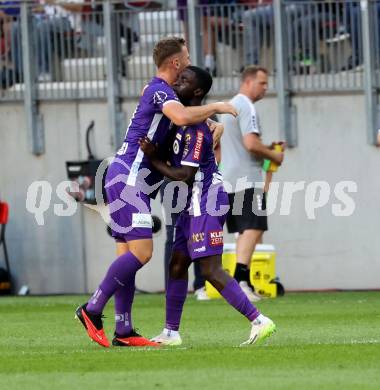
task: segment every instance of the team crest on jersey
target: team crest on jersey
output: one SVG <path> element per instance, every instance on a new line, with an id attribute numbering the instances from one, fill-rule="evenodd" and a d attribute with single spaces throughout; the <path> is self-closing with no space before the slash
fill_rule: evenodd
<path id="1" fill-rule="evenodd" d="M 199 161 L 200 159 L 204 135 L 202 131 L 197 131 L 196 143 L 195 146 L 193 154 L 193 159 Z"/>
<path id="2" fill-rule="evenodd" d="M 165 102 L 167 98 L 167 93 L 163 91 L 156 91 L 153 96 L 153 100 L 154 104 L 161 104 Z"/>
<path id="3" fill-rule="evenodd" d="M 173 150 L 174 154 L 178 154 L 179 152 L 179 143 L 177 139 L 176 139 L 173 144 Z"/>
<path id="4" fill-rule="evenodd" d="M 213 231 L 209 232 L 209 237 L 210 245 L 213 246 L 222 246 L 223 244 L 223 231 L 221 230 L 219 231 Z"/>

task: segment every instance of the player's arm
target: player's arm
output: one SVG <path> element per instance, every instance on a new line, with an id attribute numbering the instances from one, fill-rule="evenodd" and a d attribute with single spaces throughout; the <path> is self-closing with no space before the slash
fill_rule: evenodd
<path id="1" fill-rule="evenodd" d="M 237 113 L 236 109 L 230 104 L 225 102 L 219 102 L 207 104 L 202 106 L 198 106 L 186 107 L 177 101 L 169 101 L 163 105 L 162 110 L 163 114 L 171 120 L 175 124 L 178 126 L 186 126 L 199 123 L 204 121 L 210 117 L 216 114 L 230 114 L 236 117 Z"/>
<path id="2" fill-rule="evenodd" d="M 250 133 L 243 136 L 243 143 L 245 147 L 248 151 L 256 156 L 256 157 L 269 159 L 279 165 L 282 163 L 284 156 L 284 152 L 277 152 L 262 143 L 261 139 L 257 133 Z"/>
<path id="3" fill-rule="evenodd" d="M 285 155 L 281 152 L 274 151 L 272 147 L 269 147 L 262 143 L 260 136 L 260 131 L 258 123 L 258 119 L 255 110 L 248 104 L 244 104 L 239 107 L 239 115 L 237 118 L 238 123 L 242 134 L 243 144 L 247 151 L 253 154 L 255 157 L 268 159 L 274 162 L 280 166 L 282 162 Z"/>
<path id="4" fill-rule="evenodd" d="M 156 148 L 146 136 L 138 141 L 141 149 L 144 153 L 150 160 L 153 167 L 159 171 L 163 175 L 167 177 L 172 180 L 177 181 L 192 182 L 199 167 L 184 165 L 180 167 L 175 167 L 169 166 L 166 162 L 162 161 L 158 158 Z"/>

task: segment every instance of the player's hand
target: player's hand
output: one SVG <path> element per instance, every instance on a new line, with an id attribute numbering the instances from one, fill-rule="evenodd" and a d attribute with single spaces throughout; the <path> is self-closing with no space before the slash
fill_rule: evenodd
<path id="1" fill-rule="evenodd" d="M 141 149 L 144 153 L 149 159 L 153 159 L 156 158 L 157 153 L 157 149 L 155 145 L 153 145 L 148 137 L 144 137 L 139 139 L 139 144 Z"/>
<path id="2" fill-rule="evenodd" d="M 213 103 L 215 104 L 216 114 L 232 114 L 235 118 L 238 114 L 236 110 L 230 103 L 224 102 L 216 102 L 218 103 Z"/>
<path id="3" fill-rule="evenodd" d="M 272 157 L 272 161 L 280 167 L 284 159 L 284 153 L 282 152 L 273 152 Z"/>
<path id="4" fill-rule="evenodd" d="M 211 121 L 207 123 L 213 136 L 213 147 L 215 148 L 220 142 L 221 136 L 223 135 L 224 129 L 224 125 L 221 123 L 213 121 Z"/>
<path id="5" fill-rule="evenodd" d="M 275 141 L 277 142 L 272 142 L 270 146 L 270 149 L 274 149 L 276 145 L 280 145 L 282 149 L 283 152 L 287 147 L 287 145 L 285 141 Z"/>

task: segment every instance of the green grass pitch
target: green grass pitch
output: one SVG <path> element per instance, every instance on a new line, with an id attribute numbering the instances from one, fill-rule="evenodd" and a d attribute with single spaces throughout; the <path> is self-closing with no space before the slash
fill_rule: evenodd
<path id="1" fill-rule="evenodd" d="M 189 297 L 185 306 L 181 332 L 184 343 L 181 347 L 155 349 L 121 348 L 104 349 L 89 340 L 81 326 L 73 319 L 76 306 L 85 301 L 87 297 L 79 296 L 0 298 L 0 389 L 94 389 L 98 390 L 119 389 L 255 389 L 259 390 L 268 389 L 380 389 L 380 292 L 347 292 L 342 293 L 324 293 L 288 294 L 282 298 L 259 302 L 259 308 L 276 322 L 278 329 L 276 334 L 263 345 L 241 348 L 237 347 L 249 334 L 249 323 L 222 300 L 199 302 Z M 134 321 L 140 332 L 149 337 L 158 334 L 163 325 L 164 313 L 164 295 L 138 295 L 135 300 Z M 108 304 L 105 321 L 107 333 L 110 339 L 113 331 L 113 305 Z"/>

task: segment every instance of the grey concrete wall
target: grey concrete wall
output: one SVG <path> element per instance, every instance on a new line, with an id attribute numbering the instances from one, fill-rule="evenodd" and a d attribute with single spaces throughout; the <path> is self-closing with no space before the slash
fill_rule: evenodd
<path id="1" fill-rule="evenodd" d="M 351 217 L 334 217 L 331 211 L 332 203 L 339 203 L 333 193 L 327 205 L 315 212 L 316 220 L 308 219 L 305 210 L 305 191 L 295 194 L 289 216 L 279 216 L 279 205 L 269 220 L 270 230 L 265 237 L 265 241 L 274 244 L 278 251 L 277 272 L 288 289 L 363 288 L 380 288 L 380 247 L 379 232 L 380 210 L 379 205 L 380 183 L 379 176 L 380 150 L 368 145 L 366 141 L 364 98 L 358 95 L 325 96 L 300 96 L 293 99 L 298 109 L 299 147 L 288 151 L 285 163 L 273 179 L 282 185 L 286 181 L 305 181 L 306 185 L 315 180 L 327 181 L 333 190 L 337 182 L 348 180 L 357 182 L 358 192 L 351 195 L 357 208 Z M 94 290 L 115 255 L 113 240 L 107 235 L 104 222 L 96 211 L 80 206 L 73 217 L 56 217 L 52 205 L 45 215 L 45 226 L 37 226 L 33 215 L 27 212 L 25 204 L 28 186 L 35 180 L 48 180 L 54 189 L 59 182 L 66 179 L 65 161 L 86 158 L 84 135 L 86 127 L 92 118 L 96 122 L 94 151 L 98 157 L 107 157 L 113 154 L 107 122 L 107 106 L 101 102 L 83 103 L 42 103 L 46 135 L 46 153 L 39 157 L 33 156 L 28 149 L 23 108 L 19 105 L 1 104 L 0 109 L 0 197 L 10 202 L 11 214 L 7 235 L 12 268 L 17 287 L 28 283 L 32 293 L 84 292 Z M 149 291 L 163 290 L 163 250 L 165 231 L 154 237 L 155 253 L 150 264 L 137 276 L 137 287 Z M 275 98 L 268 97 L 258 105 L 266 141 L 278 140 L 277 105 Z M 127 117 L 131 116 L 136 102 L 131 101 L 123 104 Z M 152 209 L 157 216 L 160 212 L 159 203 L 155 201 Z M 51 204 L 62 203 L 53 191 Z M 233 236 L 227 235 L 227 241 L 233 241 Z"/>

